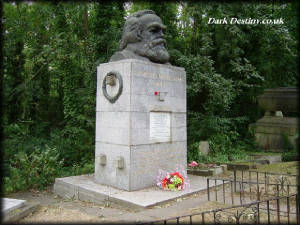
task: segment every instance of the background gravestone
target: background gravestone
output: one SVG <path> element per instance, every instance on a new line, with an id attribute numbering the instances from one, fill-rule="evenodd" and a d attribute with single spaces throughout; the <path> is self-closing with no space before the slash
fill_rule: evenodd
<path id="1" fill-rule="evenodd" d="M 198 149 L 199 154 L 208 155 L 209 153 L 209 149 L 210 151 L 209 146 L 209 142 L 207 141 L 200 141 L 198 148 Z"/>
<path id="2" fill-rule="evenodd" d="M 299 92 L 298 88 L 293 88 L 281 87 L 283 88 L 266 89 L 262 95 L 258 96 L 258 103 L 265 111 L 264 117 L 260 119 L 255 123 L 249 125 L 249 129 L 254 131 L 255 139 L 258 145 L 262 148 L 267 150 L 278 151 L 283 151 L 288 149 L 284 149 L 284 141 L 283 136 L 285 135 L 289 142 L 293 145 L 294 149 L 298 148 L 297 140 L 299 139 L 299 117 L 291 116 L 285 116 L 289 113 L 299 114 Z"/>

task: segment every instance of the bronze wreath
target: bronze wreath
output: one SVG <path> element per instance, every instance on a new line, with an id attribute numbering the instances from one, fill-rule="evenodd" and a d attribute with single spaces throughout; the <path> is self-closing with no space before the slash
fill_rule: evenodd
<path id="1" fill-rule="evenodd" d="M 110 71 L 112 72 L 107 73 L 103 80 L 102 87 L 103 93 L 105 97 L 108 101 L 112 103 L 116 102 L 116 101 L 122 93 L 123 87 L 123 82 L 122 77 L 119 72 L 114 71 Z M 119 83 L 119 88 L 117 94 L 115 96 L 111 96 L 107 93 L 106 86 L 107 85 L 106 82 L 106 78 L 112 75 L 114 76 L 118 79 Z"/>

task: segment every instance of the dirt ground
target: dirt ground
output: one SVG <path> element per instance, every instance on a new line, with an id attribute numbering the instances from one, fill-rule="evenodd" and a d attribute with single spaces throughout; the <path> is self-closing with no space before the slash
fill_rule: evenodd
<path id="1" fill-rule="evenodd" d="M 52 193 L 50 186 L 47 190 L 41 191 L 32 190 L 25 192 L 19 192 L 15 194 L 9 195 L 10 198 L 23 199 L 29 202 L 35 202 L 40 203 L 38 207 L 35 211 L 19 221 L 19 223 L 41 223 L 45 222 L 49 223 L 64 222 L 102 222 L 109 221 L 114 217 L 126 213 L 135 211 L 133 210 L 122 208 L 115 204 L 110 202 L 103 202 L 103 204 L 98 204 L 76 200 L 64 199 Z"/>
<path id="2" fill-rule="evenodd" d="M 203 199 L 200 194 L 195 194 L 191 196 L 177 199 L 177 200 L 170 201 L 164 204 L 147 209 L 135 209 L 118 205 L 112 202 L 103 202 L 103 204 L 99 204 L 68 199 L 64 199 L 52 193 L 50 186 L 47 190 L 42 191 L 32 190 L 24 192 L 20 192 L 6 196 L 10 198 L 23 199 L 29 202 L 36 202 L 40 204 L 35 211 L 19 221 L 18 224 L 29 223 L 72 223 L 76 222 L 95 223 L 105 223 L 121 221 L 127 221 L 132 222 L 133 218 L 138 218 L 133 222 L 143 221 L 143 218 L 150 220 L 155 220 L 160 218 L 158 210 L 165 209 L 164 216 L 167 218 L 178 215 L 178 210 L 183 211 L 179 209 L 178 205 L 184 201 L 193 200 L 193 198 L 199 198 L 201 202 L 206 201 L 207 197 L 203 195 Z M 198 204 L 190 204 L 191 207 L 184 209 L 185 213 L 192 213 L 201 210 L 207 210 L 220 207 L 224 207 L 223 203 L 205 202 L 199 208 L 194 206 Z"/>
<path id="3" fill-rule="evenodd" d="M 7 197 L 26 200 L 29 202 L 38 202 L 39 206 L 35 211 L 17 222 L 20 224 L 43 223 L 102 223 L 135 222 L 144 222 L 164 219 L 201 212 L 213 209 L 221 208 L 231 206 L 228 204 L 224 204 L 220 202 L 207 201 L 207 197 L 206 192 L 194 194 L 151 207 L 146 209 L 135 209 L 119 205 L 112 202 L 103 202 L 103 204 L 98 204 L 89 202 L 85 202 L 78 200 L 64 199 L 52 193 L 50 186 L 47 190 L 41 191 L 32 190 L 24 192 L 20 192 L 7 196 Z"/>

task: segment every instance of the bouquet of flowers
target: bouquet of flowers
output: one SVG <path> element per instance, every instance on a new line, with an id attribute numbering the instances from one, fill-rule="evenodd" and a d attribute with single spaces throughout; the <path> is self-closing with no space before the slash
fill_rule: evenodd
<path id="1" fill-rule="evenodd" d="M 171 173 L 161 170 L 159 170 L 159 174 L 157 178 L 157 185 L 161 188 L 165 190 L 170 190 L 174 191 L 186 189 L 185 188 L 190 185 L 189 184 L 187 180 L 187 176 L 182 166 L 180 168 L 176 168 L 176 171 Z"/>

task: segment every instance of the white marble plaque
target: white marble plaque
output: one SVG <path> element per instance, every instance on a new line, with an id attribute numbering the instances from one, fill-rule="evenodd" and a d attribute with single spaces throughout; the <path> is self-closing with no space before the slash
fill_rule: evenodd
<path id="1" fill-rule="evenodd" d="M 150 112 L 150 141 L 153 142 L 167 142 L 171 141 L 171 113 L 167 112 Z"/>

